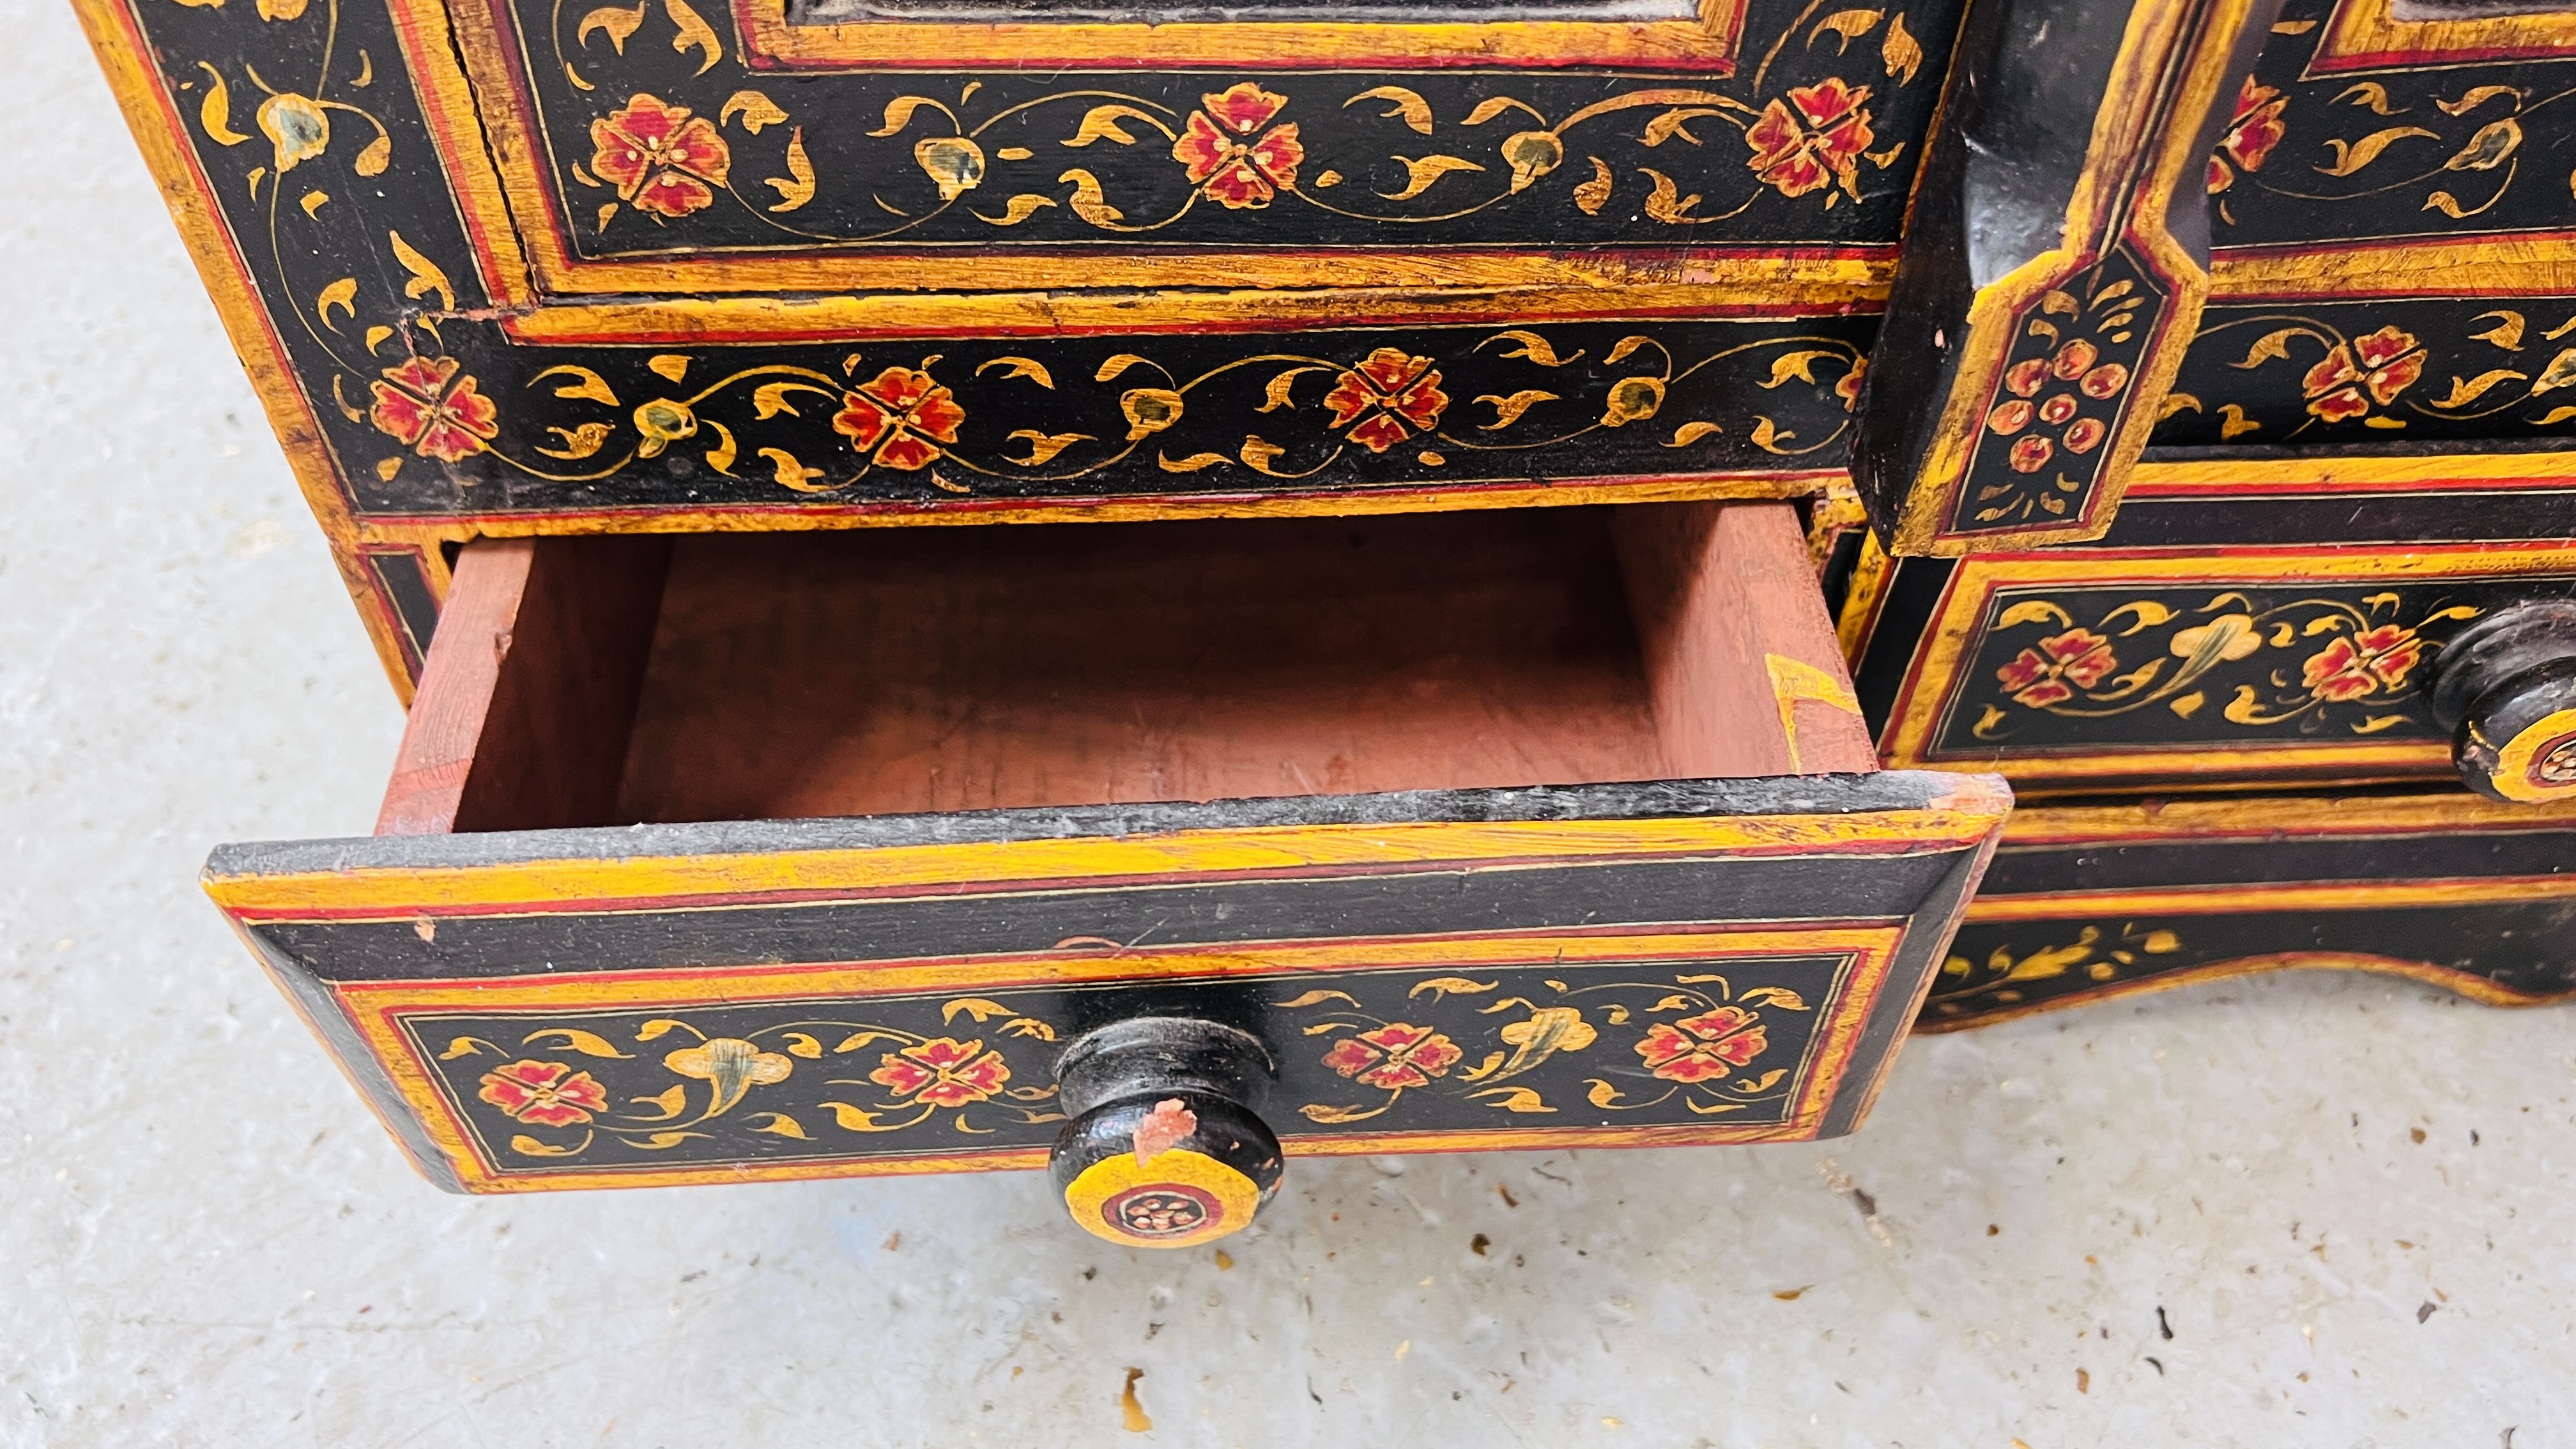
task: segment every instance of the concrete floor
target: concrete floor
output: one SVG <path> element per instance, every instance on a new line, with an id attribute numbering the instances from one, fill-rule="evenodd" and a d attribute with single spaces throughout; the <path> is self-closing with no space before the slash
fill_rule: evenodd
<path id="1" fill-rule="evenodd" d="M 14 287 L 0 360 L 0 454 L 18 461 L 0 511 L 0 1098 L 19 1104 L 0 1134 L 0 1441 L 10 1445 L 1276 1445 L 1326 1442 L 1686 1446 L 2576 1446 L 2576 1016 L 2484 1010 L 2409 984 L 2311 973 L 2234 983 L 1910 1045 L 1875 1118 L 1857 1138 L 1805 1147 L 1302 1162 L 1264 1223 L 1217 1255 L 1122 1252 L 1073 1233 L 1033 1174 L 465 1200 L 417 1181 L 196 890 L 194 872 L 215 841 L 365 832 L 401 719 L 75 24 L 59 0 L 0 0 L 0 147 L 12 175 L 0 266 Z M 1125 1430 L 1120 1393 L 1133 1371 L 1149 1433 Z"/>

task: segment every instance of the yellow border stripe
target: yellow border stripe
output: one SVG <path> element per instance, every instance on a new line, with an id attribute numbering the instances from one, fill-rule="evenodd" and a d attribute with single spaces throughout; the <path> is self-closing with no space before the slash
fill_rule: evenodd
<path id="1" fill-rule="evenodd" d="M 1860 845 L 1907 853 L 1973 847 L 2009 810 L 2009 798 L 1963 778 L 1961 792 L 1930 809 L 1833 815 L 1271 827 L 1181 832 L 1153 838 L 1086 838 L 621 859 L 564 859 L 431 868 L 398 868 L 206 877 L 204 885 L 219 906 L 253 921 L 321 910 L 396 912 L 683 896 L 741 896 L 774 892 L 875 890 L 930 885 L 1136 876 L 1148 878 L 1334 866 L 1491 861 L 1533 857 L 1610 857 L 1767 850 L 1833 852 Z"/>

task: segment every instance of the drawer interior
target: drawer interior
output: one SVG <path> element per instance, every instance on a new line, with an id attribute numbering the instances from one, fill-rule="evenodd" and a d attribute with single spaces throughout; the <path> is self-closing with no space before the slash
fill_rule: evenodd
<path id="1" fill-rule="evenodd" d="M 1519 509 L 1429 515 L 476 541 L 459 558 L 378 830 L 385 834 L 879 814 L 1869 770 L 1875 758 L 1858 717 L 1812 686 L 1783 706 L 1775 676 L 1847 686 L 1792 510 L 1781 503 Z"/>

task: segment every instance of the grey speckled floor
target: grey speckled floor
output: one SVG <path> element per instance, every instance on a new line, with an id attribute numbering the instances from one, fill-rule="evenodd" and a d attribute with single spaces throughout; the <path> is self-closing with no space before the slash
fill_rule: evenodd
<path id="1" fill-rule="evenodd" d="M 1030 1175 L 464 1200 L 416 1181 L 194 888 L 194 870 L 216 840 L 363 832 L 400 726 L 397 711 L 75 26 L 58 0 L 0 0 L 0 149 L 9 173 L 0 266 L 12 289 L 0 363 L 0 777 L 0 1441 L 12 1445 L 1265 1445 L 1302 1444 L 2200 1446 L 2576 1446 L 2576 1015 L 2486 1011 L 2407 984 L 2314 974 L 2241 982 L 1910 1046 L 1874 1119 L 1858 1138 L 1810 1147 L 1298 1163 L 1277 1209 L 1230 1256 L 1128 1254 L 1071 1234 Z M 1131 1368 L 1150 1433 L 1125 1432 L 1119 1394 Z"/>

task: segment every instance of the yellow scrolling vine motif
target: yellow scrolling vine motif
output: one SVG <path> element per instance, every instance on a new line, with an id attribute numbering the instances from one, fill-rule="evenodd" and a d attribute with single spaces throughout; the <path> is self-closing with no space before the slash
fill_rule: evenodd
<path id="1" fill-rule="evenodd" d="M 2466 604 L 2435 608 L 2408 624 L 2389 616 L 2401 603 L 2397 593 L 2370 594 L 2356 603 L 2313 597 L 2267 607 L 2240 591 L 2227 589 L 2188 612 L 2145 597 L 2124 602 L 2084 627 L 2056 600 L 2024 598 L 2004 608 L 1993 627 L 1997 635 L 2034 625 L 2053 630 L 2031 641 L 1996 671 L 1996 685 L 2010 703 L 1986 705 L 1972 732 L 1981 741 L 2008 738 L 2016 711 L 2033 711 L 2068 719 L 2110 718 L 2160 704 L 2179 718 L 2190 719 L 2211 703 L 2207 677 L 2220 667 L 2272 653 L 2282 660 L 2256 683 L 2238 683 L 2218 713 L 2230 724 L 2261 728 L 2315 718 L 2337 706 L 2355 705 L 2357 716 L 2338 716 L 2352 735 L 2371 735 L 2408 721 L 2419 696 L 2419 669 L 2431 645 L 2419 632 L 2433 624 L 2476 617 L 2483 610 Z"/>
<path id="2" fill-rule="evenodd" d="M 1753 102 L 1701 87 L 1647 87 L 1594 102 L 1555 117 L 1517 96 L 1489 95 L 1444 123 L 1425 96 L 1401 84 L 1375 84 L 1339 100 L 1339 108 L 1365 107 L 1422 139 L 1387 158 L 1402 169 L 1394 188 L 1380 191 L 1312 160 L 1296 114 L 1312 97 L 1245 79 L 1206 92 L 1192 109 L 1113 89 L 1075 88 L 979 112 L 973 104 L 983 82 L 966 81 L 953 101 L 926 94 L 903 94 L 887 102 L 871 138 L 913 135 L 914 175 L 819 176 L 805 141 L 807 123 L 762 89 L 735 90 L 710 118 L 648 92 L 630 91 L 589 120 L 590 158 L 569 168 L 575 182 L 601 196 L 590 215 L 601 234 L 628 213 L 662 224 L 731 198 L 751 219 L 808 241 L 869 242 L 900 236 L 957 207 L 997 229 L 1061 207 L 1101 234 L 1152 234 L 1204 205 L 1257 213 L 1284 199 L 1339 216 L 1391 225 L 1453 221 L 1517 196 L 1576 161 L 1566 199 L 1597 216 L 1628 186 L 1642 215 L 1672 228 L 1736 218 L 1764 194 L 1818 198 L 1822 209 L 1862 200 L 1863 165 L 1875 174 L 1898 164 L 1905 142 L 1878 149 L 1869 107 L 1873 83 L 1831 76 Z M 1745 147 L 1742 199 L 1713 205 L 1659 167 L 1637 167 L 1629 178 L 1580 146 L 1583 128 L 1642 115 L 1644 148 L 1709 145 L 1697 125 L 1733 127 Z M 1874 83 L 1901 88 L 1916 83 L 1925 55 L 1903 12 L 1855 6 L 1823 15 L 1810 3 L 1773 42 L 1753 76 L 1757 95 L 1774 59 L 1802 34 L 1808 51 L 1824 44 L 1883 73 Z M 580 90 L 614 97 L 620 90 L 601 69 L 601 45 L 620 57 L 651 14 L 647 4 L 593 8 L 571 25 L 557 3 L 554 58 Z M 1160 152 L 1188 187 L 1174 208 L 1144 215 L 1085 159 L 1102 147 Z M 826 185 L 865 190 L 884 225 L 846 234 L 816 231 L 794 220 Z M 663 0 L 673 49 L 704 53 L 701 75 L 722 56 L 721 42 L 686 0 Z M 1003 144 L 994 127 L 1061 111 L 1058 133 L 1037 145 Z M 758 145 L 769 193 L 741 189 L 736 144 Z M 999 167 L 1037 163 L 1030 180 L 1006 187 Z M 1427 212 L 1385 208 L 1429 195 Z M 773 128 L 785 128 L 784 140 L 758 140 Z"/>
<path id="3" fill-rule="evenodd" d="M 1375 1102 L 1303 1104 L 1297 1111 L 1317 1124 L 1340 1125 L 1370 1120 L 1393 1110 L 1407 1091 L 1443 1090 L 1513 1114 L 1545 1114 L 1559 1111 L 1532 1085 L 1511 1082 L 1558 1055 L 1590 1051 L 1602 1036 L 1585 1009 L 1600 1013 L 1602 1026 L 1642 1028 L 1629 1045 L 1638 1063 L 1610 1069 L 1667 1084 L 1661 1094 L 1637 1101 L 1604 1076 L 1585 1080 L 1590 1106 L 1605 1111 L 1642 1110 L 1678 1097 L 1693 1115 L 1729 1114 L 1782 1095 L 1790 1068 L 1751 1069 L 1772 1047 L 1761 1011 L 1809 1012 L 1798 992 L 1765 984 L 1736 995 L 1722 974 L 1677 974 L 1670 983 L 1630 981 L 1575 987 L 1556 979 L 1542 982 L 1556 997 L 1546 1005 L 1513 995 L 1479 1008 L 1477 1015 L 1519 1014 L 1496 1033 L 1504 1047 L 1461 1069 L 1466 1052 L 1440 1028 L 1373 1016 L 1345 992 L 1317 989 L 1273 1005 L 1289 1012 L 1325 1008 L 1325 1014 L 1302 1029 L 1305 1035 L 1336 1037 L 1320 1061 L 1341 1077 L 1382 1094 Z M 1464 977 L 1435 977 L 1415 984 L 1407 998 L 1478 997 L 1500 985 Z"/>
<path id="4" fill-rule="evenodd" d="M 438 1055 L 443 1062 L 489 1054 L 505 1059 L 481 1073 L 475 1095 L 513 1123 L 538 1131 L 512 1134 L 508 1149 L 520 1158 L 555 1159 L 580 1156 L 605 1133 L 628 1149 L 659 1153 L 711 1135 L 699 1128 L 731 1113 L 757 1088 L 786 1084 L 800 1072 L 853 1071 L 876 1059 L 863 1076 L 826 1075 L 803 1096 L 838 1088 L 815 1100 L 761 1099 L 769 1108 L 747 1118 L 749 1132 L 799 1141 L 814 1141 L 806 1123 L 828 1115 L 833 1126 L 850 1133 L 892 1132 L 926 1124 L 944 1112 L 956 1132 L 979 1136 L 995 1130 L 971 1121 L 970 1112 L 999 1112 L 1021 1126 L 1063 1120 L 1051 1107 L 1055 1086 L 1012 1085 L 1013 1073 L 1003 1054 L 977 1039 L 925 1035 L 869 1023 L 803 1020 L 763 1027 L 740 1037 L 710 1036 L 682 1018 L 664 1017 L 641 1022 L 632 1039 L 639 1045 L 673 1038 L 686 1043 L 660 1056 L 671 1085 L 659 1093 L 632 1096 L 622 1110 L 592 1073 L 567 1062 L 518 1055 L 519 1049 L 624 1061 L 637 1056 L 596 1032 L 562 1026 L 531 1030 L 512 1051 L 479 1036 L 455 1036 Z M 1000 1017 L 999 1036 L 1055 1042 L 1054 1027 L 987 1000 L 969 997 L 944 1003 L 944 1023 L 966 1014 L 976 1025 Z"/>
<path id="5" fill-rule="evenodd" d="M 1045 483 L 1069 481 L 1113 467 L 1146 449 L 1162 474 L 1189 474 L 1231 466 L 1280 481 L 1313 476 L 1354 453 L 1379 456 L 1404 445 L 1423 466 L 1444 465 L 1450 452 L 1497 453 L 1548 447 L 1658 418 L 1673 386 L 1720 362 L 1745 355 L 1772 354 L 1765 390 L 1797 382 L 1830 387 L 1847 414 L 1856 401 L 1865 358 L 1847 338 L 1797 335 L 1765 338 L 1683 361 L 1652 334 L 1632 334 L 1612 344 L 1602 362 L 1635 369 L 1611 382 L 1596 414 L 1565 417 L 1567 394 L 1540 384 L 1467 401 L 1480 421 L 1461 417 L 1435 357 L 1384 346 L 1356 358 L 1262 351 L 1183 376 L 1142 353 L 1114 353 L 1095 368 L 1091 381 L 1128 383 L 1092 430 L 1013 430 L 1003 450 L 980 456 L 958 445 L 968 412 L 938 375 L 951 362 L 935 353 L 879 367 L 860 352 L 844 357 L 840 375 L 787 363 L 735 369 L 702 386 L 646 399 L 629 410 L 546 425 L 559 446 L 536 451 L 567 462 L 613 457 L 577 479 L 600 479 L 684 445 L 699 447 L 705 465 L 726 476 L 751 466 L 794 493 L 825 494 L 848 488 L 879 469 L 921 474 L 947 492 L 972 491 L 959 477 Z M 410 359 L 382 371 L 368 422 L 419 454 L 451 462 L 484 452 L 538 477 L 561 478 L 506 455 L 494 444 L 497 410 L 450 358 Z M 1239 448 L 1174 456 L 1151 441 L 1184 419 L 1195 391 L 1250 368 L 1267 372 L 1256 414 L 1282 414 L 1284 443 L 1248 430 Z M 764 443 L 759 424 L 819 408 L 851 452 L 836 460 Z M 1583 358 L 1530 329 L 1504 329 L 1471 344 L 1536 369 L 1532 383 Z M 591 368 L 567 363 L 540 372 L 529 385 L 563 402 L 626 409 L 612 383 Z M 1758 414 L 1731 421 L 1756 448 L 1783 458 L 1816 452 L 1838 441 L 1846 424 L 1807 439 Z M 1054 392 L 1057 378 L 1039 359 L 1004 353 L 975 362 L 971 372 Z M 1717 419 L 1675 421 L 1665 446 L 1680 453 L 1727 430 Z M 650 370 L 674 385 L 688 382 L 695 359 L 676 353 L 653 356 Z"/>

